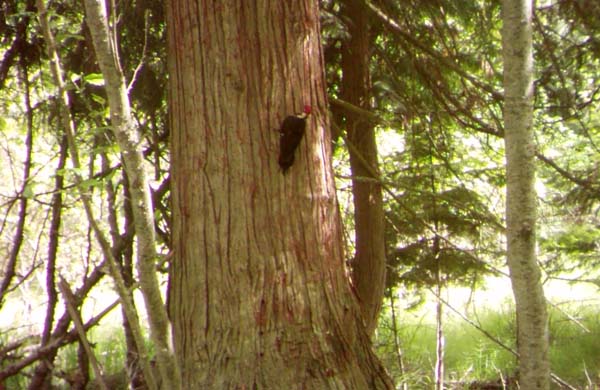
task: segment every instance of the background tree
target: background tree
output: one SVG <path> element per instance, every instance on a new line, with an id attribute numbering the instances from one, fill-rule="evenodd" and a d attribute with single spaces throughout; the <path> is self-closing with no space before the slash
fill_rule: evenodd
<path id="1" fill-rule="evenodd" d="M 520 386 L 530 389 L 550 389 L 550 367 L 548 357 L 548 318 L 543 287 L 541 281 L 541 275 L 536 256 L 536 226 L 537 222 L 535 180 L 535 153 L 533 115 L 533 87 L 532 2 L 525 0 L 504 0 L 503 5 L 503 31 L 504 85 L 505 89 L 504 110 L 506 156 L 506 195 L 507 259 L 515 298 L 517 321 L 517 344 L 519 355 L 519 372 Z"/>
<path id="2" fill-rule="evenodd" d="M 375 330 L 384 292 L 386 268 L 382 190 L 379 182 L 380 178 L 377 146 L 375 134 L 375 124 L 362 113 L 349 109 L 338 109 L 344 119 L 343 125 L 346 131 L 345 142 L 348 150 L 352 179 L 353 205 L 354 209 L 355 253 L 351 263 L 352 275 L 367 330 L 370 334 Z M 341 46 L 341 69 L 343 74 L 340 86 L 341 90 L 340 96 L 346 102 L 366 111 L 370 111 L 372 104 L 372 91 L 370 61 L 374 36 L 370 26 L 370 17 L 361 1 L 353 0 L 344 3 L 341 7 L 341 16 L 346 23 L 347 35 Z"/>
<path id="3" fill-rule="evenodd" d="M 106 14 L 106 3 L 102 0 L 90 0 L 85 2 L 87 21 L 94 45 L 97 60 L 105 80 L 110 114 L 111 127 L 118 145 L 122 151 L 121 156 L 129 186 L 130 208 L 136 236 L 136 265 L 140 286 L 149 320 L 150 336 L 156 350 L 156 362 L 163 387 L 175 390 L 180 388 L 179 369 L 175 362 L 170 345 L 169 321 L 161 295 L 156 272 L 156 265 L 158 258 L 156 248 L 156 236 L 154 224 L 154 211 L 152 205 L 150 187 L 145 167 L 141 142 L 141 132 L 136 127 L 133 119 L 127 86 L 117 50 L 117 42 L 111 35 Z M 142 352 L 144 348 L 139 332 L 132 299 L 130 304 L 121 297 L 123 307 L 128 322 L 133 326 L 136 346 L 141 355 L 145 378 L 147 382 L 153 381 L 148 359 Z M 122 276 L 115 270 L 112 277 L 116 279 L 115 275 Z M 109 255 L 109 266 L 114 266 L 111 259 Z M 155 387 L 150 382 L 150 388 Z"/>

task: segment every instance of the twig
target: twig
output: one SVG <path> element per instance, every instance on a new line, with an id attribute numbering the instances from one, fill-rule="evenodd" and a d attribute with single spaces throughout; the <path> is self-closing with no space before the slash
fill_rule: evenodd
<path id="1" fill-rule="evenodd" d="M 103 390 L 109 390 L 104 380 L 103 374 L 98 362 L 92 350 L 89 342 L 86 336 L 86 332 L 79 313 L 76 309 L 76 300 L 68 284 L 61 275 L 58 286 L 65 300 L 66 308 L 72 320 L 79 337 L 81 343 L 89 359 L 97 379 L 98 383 Z"/>
<path id="2" fill-rule="evenodd" d="M 144 17 L 145 22 L 144 25 L 144 43 L 141 58 L 139 63 L 136 67 L 130 82 L 127 88 L 128 95 L 131 91 L 139 73 L 144 64 L 145 61 L 147 48 L 149 31 L 149 14 L 150 16 L 149 10 L 146 10 Z"/>
<path id="3" fill-rule="evenodd" d="M 566 318 L 574 323 L 581 328 L 584 332 L 589 333 L 591 333 L 589 329 L 582 323 L 574 317 L 565 311 L 560 308 L 559 306 L 548 300 L 547 301 L 548 304 L 553 307 L 566 317 Z"/>

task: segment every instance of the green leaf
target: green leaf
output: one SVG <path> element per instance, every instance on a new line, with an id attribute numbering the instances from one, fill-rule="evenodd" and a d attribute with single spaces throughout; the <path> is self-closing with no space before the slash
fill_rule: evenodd
<path id="1" fill-rule="evenodd" d="M 103 106 L 105 105 L 106 101 L 103 97 L 96 94 L 92 94 L 91 97 L 92 100 L 97 103 Z"/>
<path id="2" fill-rule="evenodd" d="M 80 185 L 84 190 L 86 190 L 92 187 L 99 186 L 101 183 L 101 181 L 97 179 L 86 179 L 81 182 Z"/>
<path id="3" fill-rule="evenodd" d="M 22 196 L 27 199 L 33 199 L 35 195 L 33 189 L 34 185 L 30 183 L 28 183 L 24 188 Z"/>
<path id="4" fill-rule="evenodd" d="M 89 84 L 97 86 L 104 86 L 105 83 L 103 75 L 100 73 L 93 73 L 89 74 L 84 77 L 84 81 Z"/>

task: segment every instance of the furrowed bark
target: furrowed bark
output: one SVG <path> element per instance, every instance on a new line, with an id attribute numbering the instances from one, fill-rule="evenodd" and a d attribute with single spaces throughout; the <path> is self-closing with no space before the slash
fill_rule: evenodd
<path id="1" fill-rule="evenodd" d="M 331 166 L 331 150 L 316 1 L 227 1 L 169 0 L 167 7 L 169 53 L 172 166 L 173 232 L 174 259 L 171 272 L 170 307 L 176 354 L 181 365 L 183 387 L 190 389 L 253 388 L 268 389 L 384 389 L 394 387 L 372 351 L 359 308 L 345 274 L 340 222 Z M 285 116 L 301 110 L 306 103 L 314 108 L 293 165 L 284 176 L 277 163 L 279 136 L 276 130 Z"/>

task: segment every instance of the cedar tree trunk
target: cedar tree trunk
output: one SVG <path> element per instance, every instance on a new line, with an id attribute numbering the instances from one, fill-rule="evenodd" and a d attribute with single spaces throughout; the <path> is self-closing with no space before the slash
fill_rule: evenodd
<path id="1" fill-rule="evenodd" d="M 392 388 L 392 383 L 373 353 L 344 270 L 340 224 L 330 159 L 330 141 L 318 21 L 317 0 L 280 1 L 258 0 L 169 0 L 167 6 L 171 112 L 173 230 L 174 255 L 171 272 L 170 307 L 175 350 L 182 372 L 182 384 L 184 389 L 317 389 L 340 388 L 367 389 Z M 305 103 L 314 108 L 293 165 L 284 176 L 277 165 L 279 135 L 276 130 L 285 116 L 302 109 Z"/>

